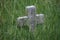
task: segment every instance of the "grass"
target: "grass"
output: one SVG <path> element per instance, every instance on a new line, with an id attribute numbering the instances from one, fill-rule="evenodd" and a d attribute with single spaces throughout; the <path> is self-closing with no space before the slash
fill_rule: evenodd
<path id="1" fill-rule="evenodd" d="M 60 10 L 59 12 L 60 8 L 59 5 L 60 5 L 59 1 L 60 2 L 59 0 L 0 0 L 0 40 L 60 40 Z M 17 17 L 27 15 L 26 10 L 25 12 L 25 7 L 31 5 L 35 5 L 37 9 L 36 10 L 38 14 L 41 13 L 45 14 L 45 21 L 43 25 L 37 25 L 35 29 L 35 32 L 31 33 L 33 32 L 29 32 L 27 26 L 24 26 L 27 28 L 23 28 L 21 31 L 19 27 L 18 29 L 17 27 L 16 23 L 17 25 L 16 21 Z"/>

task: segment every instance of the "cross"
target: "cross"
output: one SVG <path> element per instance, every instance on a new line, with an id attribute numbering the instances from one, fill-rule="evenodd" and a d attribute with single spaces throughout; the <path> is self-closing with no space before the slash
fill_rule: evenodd
<path id="1" fill-rule="evenodd" d="M 23 25 L 28 25 L 29 27 L 29 31 L 34 31 L 35 28 L 37 24 L 43 24 L 44 22 L 44 14 L 36 14 L 36 8 L 33 4 L 32 6 L 28 6 L 26 7 L 26 11 L 28 14 L 28 16 L 24 16 L 20 17 L 17 18 L 17 25 L 18 25 L 22 28 Z"/>

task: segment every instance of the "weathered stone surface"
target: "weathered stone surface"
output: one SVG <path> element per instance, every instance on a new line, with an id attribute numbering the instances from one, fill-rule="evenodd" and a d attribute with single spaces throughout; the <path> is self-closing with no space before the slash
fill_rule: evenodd
<path id="1" fill-rule="evenodd" d="M 26 8 L 28 15 L 28 24 L 31 31 L 34 31 L 34 29 L 36 25 L 36 7 L 32 5 L 33 6 L 27 6 Z"/>
<path id="2" fill-rule="evenodd" d="M 21 27 L 24 25 L 28 25 L 27 24 L 28 17 L 26 16 L 22 16 L 24 17 L 18 17 L 17 20 L 17 25 Z"/>
<path id="3" fill-rule="evenodd" d="M 19 26 L 28 25 L 29 27 L 28 22 L 28 16 L 24 16 L 22 17 L 18 17 L 17 19 L 17 23 Z M 37 23 L 35 24 L 43 24 L 44 22 L 44 14 L 36 14 L 36 21 Z"/>
<path id="4" fill-rule="evenodd" d="M 37 24 L 43 24 L 44 22 L 44 14 L 37 14 L 36 16 L 36 20 Z"/>
<path id="5" fill-rule="evenodd" d="M 24 25 L 30 26 L 29 27 L 29 31 L 32 31 L 33 32 L 35 28 L 36 25 L 39 24 L 43 24 L 44 22 L 44 14 L 36 14 L 36 7 L 32 5 L 33 6 L 28 6 L 26 7 L 26 11 L 28 14 L 28 16 L 18 17 L 17 20 L 17 25 L 21 27 Z"/>

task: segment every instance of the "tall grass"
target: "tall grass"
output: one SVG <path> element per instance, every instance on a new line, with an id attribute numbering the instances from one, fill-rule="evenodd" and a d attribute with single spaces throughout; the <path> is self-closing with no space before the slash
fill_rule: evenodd
<path id="1" fill-rule="evenodd" d="M 60 10 L 59 12 L 60 8 L 59 5 L 60 7 L 60 2 L 59 4 L 60 1 L 58 0 L 0 0 L 0 40 L 60 40 L 60 24 L 59 26 L 60 22 L 60 17 L 59 19 L 60 15 Z M 17 27 L 16 23 L 17 25 L 16 21 L 17 17 L 27 15 L 27 13 L 25 11 L 25 7 L 30 5 L 34 5 L 38 8 L 36 10 L 38 14 L 41 13 L 43 13 L 45 16 L 45 21 L 43 25 L 37 25 L 35 29 L 35 32 L 33 33 L 28 31 L 28 28 L 23 28 L 21 31 L 19 27 L 18 29 Z"/>

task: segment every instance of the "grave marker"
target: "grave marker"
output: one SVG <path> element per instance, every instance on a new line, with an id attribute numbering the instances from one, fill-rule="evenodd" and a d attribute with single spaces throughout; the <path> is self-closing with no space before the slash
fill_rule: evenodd
<path id="1" fill-rule="evenodd" d="M 44 22 L 44 14 L 36 14 L 36 7 L 32 5 L 33 6 L 28 6 L 26 7 L 26 11 L 28 15 L 29 16 L 18 17 L 17 20 L 17 25 L 21 27 L 21 29 L 23 25 L 28 25 L 29 27 L 29 31 L 32 31 L 33 32 L 35 28 L 36 25 L 39 24 L 43 24 Z"/>

